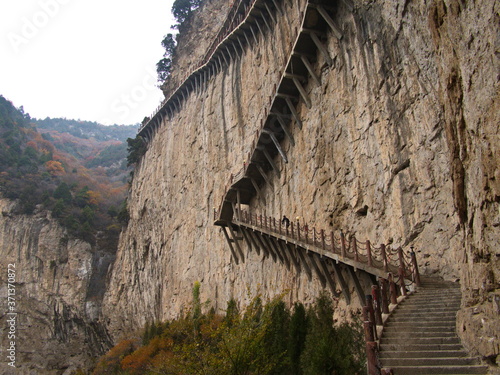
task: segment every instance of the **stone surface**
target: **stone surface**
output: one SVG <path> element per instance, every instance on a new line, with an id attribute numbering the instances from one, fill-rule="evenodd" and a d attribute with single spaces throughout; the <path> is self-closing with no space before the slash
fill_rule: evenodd
<path id="1" fill-rule="evenodd" d="M 313 103 L 311 110 L 300 104 L 299 110 L 304 126 L 302 131 L 294 126 L 295 147 L 283 142 L 290 163 L 277 159 L 282 178 L 270 175 L 274 186 L 263 187 L 263 200 L 255 199 L 249 207 L 254 212 L 279 217 L 285 213 L 323 229 L 343 230 L 346 234 L 416 250 L 422 273 L 438 274 L 449 280 L 460 279 L 464 298 L 459 318 L 459 333 L 468 349 L 496 360 L 499 340 L 498 298 L 499 192 L 498 29 L 498 1 L 466 2 L 434 0 L 429 2 L 391 1 L 355 1 L 353 13 L 340 1 L 334 10 L 334 19 L 344 35 L 340 41 L 328 34 L 327 45 L 334 62 L 328 67 L 320 54 L 315 68 L 322 86 L 310 82 L 307 89 Z M 247 157 L 273 85 L 277 83 L 293 37 L 289 31 L 298 25 L 298 10 L 303 2 L 286 2 L 286 16 L 280 19 L 275 30 L 214 78 L 203 95 L 191 96 L 179 115 L 163 124 L 135 173 L 129 201 L 132 220 L 123 235 L 106 300 L 105 314 L 115 338 L 148 320 L 173 318 L 189 305 L 191 287 L 196 280 L 202 282 L 202 298 L 221 310 L 230 296 L 245 302 L 249 293 L 262 292 L 266 298 L 284 292 L 289 300 L 309 300 L 319 293 L 320 284 L 290 272 L 280 265 L 248 253 L 245 264 L 232 264 L 228 247 L 218 229 L 212 225 L 212 211 L 219 206 L 230 174 L 238 172 Z M 337 311 L 339 318 L 350 315 L 341 299 Z M 186 38 L 186 46 L 201 36 L 194 29 Z M 179 49 L 186 62 L 193 51 Z"/>
<path id="2" fill-rule="evenodd" d="M 96 357 L 108 349 L 111 343 L 104 327 L 99 320 L 103 288 L 96 280 L 103 266 L 106 273 L 107 267 L 112 260 L 108 254 L 96 251 L 89 244 L 79 240 L 69 239 L 64 230 L 47 212 L 40 212 L 32 216 L 18 215 L 13 214 L 14 203 L 0 198 L 0 295 L 2 300 L 1 325 L 0 330 L 1 334 L 2 358 L 0 362 L 0 374 L 11 374 L 67 374 L 78 368 L 87 368 L 92 365 Z M 15 264 L 15 293 L 14 297 L 16 317 L 15 333 L 10 331 L 7 322 L 13 316 L 7 314 L 8 278 L 8 264 Z M 6 353 L 11 341 L 16 343 L 16 370 L 9 366 Z M 16 337 L 9 339 L 8 333 L 14 333 Z M 89 286 L 96 285 L 93 291 Z"/>

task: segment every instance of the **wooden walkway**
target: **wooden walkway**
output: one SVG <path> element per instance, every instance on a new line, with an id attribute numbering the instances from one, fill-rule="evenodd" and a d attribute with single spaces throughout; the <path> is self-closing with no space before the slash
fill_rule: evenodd
<path id="1" fill-rule="evenodd" d="M 401 248 L 394 249 L 384 245 L 374 246 L 368 241 L 361 242 L 354 237 L 346 239 L 342 232 L 336 234 L 312 228 L 298 222 L 291 222 L 288 226 L 280 221 L 270 217 L 264 217 L 250 214 L 246 211 L 238 212 L 237 218 L 221 227 L 230 249 L 233 259 L 237 264 L 241 261 L 245 261 L 245 246 L 250 251 L 255 251 L 260 255 L 271 258 L 282 263 L 290 270 L 294 267 L 298 273 L 305 272 L 311 280 L 313 271 L 324 287 L 328 286 L 334 295 L 338 297 L 340 289 L 348 304 L 351 300 L 351 293 L 344 276 L 346 273 L 351 279 L 361 303 L 364 304 L 367 291 L 363 290 L 362 284 L 359 279 L 359 270 L 369 275 L 375 284 L 381 279 L 398 284 L 400 288 L 400 294 L 406 294 L 407 281 L 418 282 L 418 268 L 416 264 L 414 253 L 405 254 Z"/>

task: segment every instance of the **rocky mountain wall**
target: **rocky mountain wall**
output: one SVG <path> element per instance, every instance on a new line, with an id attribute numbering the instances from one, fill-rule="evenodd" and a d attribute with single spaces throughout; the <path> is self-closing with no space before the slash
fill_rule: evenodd
<path id="1" fill-rule="evenodd" d="M 315 67 L 321 86 L 311 80 L 306 89 L 313 106 L 298 106 L 304 128 L 292 127 L 295 145 L 283 143 L 290 162 L 275 158 L 282 176 L 268 175 L 272 181 L 249 206 L 253 212 L 274 216 L 297 217 L 319 228 L 330 229 L 376 242 L 415 248 L 422 274 L 437 274 L 461 283 L 463 298 L 458 321 L 459 332 L 468 348 L 494 360 L 499 353 L 499 277 L 500 174 L 498 26 L 500 6 L 498 1 L 373 1 L 353 1 L 353 11 L 343 2 L 335 3 L 333 18 L 343 35 L 339 41 L 329 33 L 325 39 L 333 63 L 330 67 L 319 53 Z M 322 290 L 318 280 L 295 274 L 279 264 L 247 252 L 244 264 L 232 262 L 227 243 L 213 224 L 213 209 L 219 206 L 231 173 L 238 173 L 252 147 L 252 142 L 291 49 L 294 28 L 299 26 L 300 13 L 305 1 L 283 1 L 286 10 L 274 28 L 212 80 L 203 94 L 189 96 L 180 113 L 171 120 L 165 120 L 136 169 L 129 199 L 131 220 L 122 237 L 102 310 L 115 340 L 150 320 L 163 320 L 179 316 L 189 305 L 193 282 L 201 281 L 201 298 L 220 310 L 232 296 L 243 304 L 259 290 L 265 298 L 284 293 L 288 301 L 309 301 Z M 348 317 L 350 310 L 359 307 L 356 301 L 348 307 L 340 298 L 337 308 L 338 318 Z M 194 28 L 188 36 L 194 40 L 200 37 Z M 191 50 L 179 51 L 189 56 Z"/>
<path id="2" fill-rule="evenodd" d="M 39 212 L 34 215 L 18 215 L 14 213 L 15 203 L 0 198 L 0 295 L 2 300 L 1 325 L 0 329 L 2 353 L 0 364 L 0 374 L 9 374 L 68 374 L 79 368 L 88 368 L 93 365 L 95 359 L 110 347 L 111 341 L 99 318 L 101 313 L 100 308 L 104 286 L 102 275 L 106 275 L 109 265 L 113 260 L 113 254 L 103 250 L 97 250 L 85 242 L 68 238 L 64 229 L 46 212 Z M 15 360 L 7 359 L 7 353 L 12 346 L 10 342 L 14 342 Z M 16 365 L 15 371 L 9 363 Z M 8 285 L 13 282 L 14 288 Z M 13 323 L 7 323 L 14 318 Z"/>

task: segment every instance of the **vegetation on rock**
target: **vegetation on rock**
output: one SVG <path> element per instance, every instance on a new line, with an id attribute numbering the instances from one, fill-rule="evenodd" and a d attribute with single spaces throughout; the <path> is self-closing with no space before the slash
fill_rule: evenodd
<path id="1" fill-rule="evenodd" d="M 93 375 L 110 374 L 218 374 L 315 374 L 361 374 L 365 372 L 364 343 L 360 325 L 355 323 L 335 325 L 333 319 L 333 302 L 326 293 L 321 295 L 312 306 L 307 309 L 300 303 L 296 303 L 292 309 L 288 309 L 280 297 L 264 305 L 260 297 L 255 297 L 247 308 L 240 313 L 234 300 L 229 301 L 225 314 L 219 315 L 212 310 L 202 315 L 199 296 L 200 284 L 196 283 L 193 289 L 193 301 L 191 309 L 184 318 L 162 323 L 148 323 L 145 328 L 142 342 L 127 340 L 121 342 L 104 356 L 100 360 L 94 371 Z"/>
<path id="2" fill-rule="evenodd" d="M 126 145 L 120 137 L 124 134 L 129 134 L 135 127 L 108 127 L 92 123 L 61 119 L 34 120 L 20 108 L 15 108 L 11 102 L 0 95 L 0 192 L 3 197 L 19 202 L 17 212 L 23 214 L 32 214 L 38 209 L 52 210 L 52 214 L 68 231 L 69 235 L 94 243 L 98 231 L 106 231 L 110 238 L 117 238 L 119 231 L 118 219 L 119 211 L 125 196 L 128 170 L 126 163 Z M 43 127 L 40 131 L 35 125 Z"/>

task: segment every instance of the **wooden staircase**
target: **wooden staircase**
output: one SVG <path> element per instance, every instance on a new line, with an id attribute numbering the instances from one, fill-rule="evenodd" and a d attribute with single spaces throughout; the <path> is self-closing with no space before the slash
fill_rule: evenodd
<path id="1" fill-rule="evenodd" d="M 380 342 L 380 361 L 383 369 L 391 369 L 395 375 L 431 374 L 487 374 L 488 367 L 481 364 L 479 359 L 469 356 L 462 346 L 456 332 L 456 313 L 460 307 L 461 299 L 461 292 L 457 283 L 446 282 L 438 278 L 422 278 L 422 285 L 416 292 L 401 302 L 385 324 Z"/>

